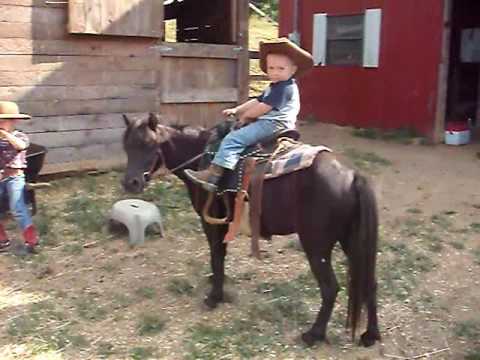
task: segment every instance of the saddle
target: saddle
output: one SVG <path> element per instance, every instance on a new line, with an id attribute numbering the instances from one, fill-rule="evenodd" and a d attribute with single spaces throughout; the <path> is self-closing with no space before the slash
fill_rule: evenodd
<path id="1" fill-rule="evenodd" d="M 249 218 L 252 236 L 251 243 L 251 254 L 260 259 L 259 241 L 261 229 L 261 216 L 263 185 L 264 181 L 290 173 L 310 166 L 317 153 L 322 150 L 331 151 L 325 147 L 315 147 L 299 142 L 300 135 L 297 130 L 288 129 L 277 133 L 255 145 L 248 148 L 241 154 L 240 160 L 233 171 L 226 171 L 219 183 L 216 196 L 222 196 L 227 211 L 226 218 L 216 218 L 209 215 L 209 209 L 215 196 L 211 193 L 204 207 L 202 215 L 205 221 L 211 224 L 229 224 L 229 228 L 223 242 L 232 241 L 239 230 L 243 214 L 245 202 L 249 201 Z M 204 158 L 201 163 L 201 167 L 207 167 L 213 159 L 222 139 L 228 134 L 234 122 L 226 121 L 215 128 L 206 149 Z M 235 196 L 233 205 L 229 194 Z"/>

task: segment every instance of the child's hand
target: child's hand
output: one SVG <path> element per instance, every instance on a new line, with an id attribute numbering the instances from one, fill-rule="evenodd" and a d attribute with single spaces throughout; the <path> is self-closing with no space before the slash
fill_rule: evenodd
<path id="1" fill-rule="evenodd" d="M 245 122 L 241 120 L 237 120 L 234 125 L 233 128 L 235 130 L 242 128 L 246 123 Z"/>
<path id="2" fill-rule="evenodd" d="M 223 109 L 222 114 L 225 116 L 235 116 L 237 111 L 236 108 L 229 108 L 224 110 Z"/>

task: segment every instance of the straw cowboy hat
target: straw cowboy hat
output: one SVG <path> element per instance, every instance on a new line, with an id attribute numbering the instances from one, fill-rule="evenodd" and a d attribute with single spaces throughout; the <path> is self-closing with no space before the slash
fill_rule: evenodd
<path id="1" fill-rule="evenodd" d="M 25 114 L 21 114 L 19 111 L 18 105 L 16 103 L 7 101 L 0 101 L 0 120 L 7 119 L 28 119 L 32 118 L 29 115 Z"/>
<path id="2" fill-rule="evenodd" d="M 272 53 L 277 54 L 282 54 L 288 56 L 294 62 L 298 69 L 295 74 L 295 77 L 301 76 L 311 68 L 313 67 L 313 58 L 311 54 L 298 46 L 286 38 L 278 38 L 278 39 L 262 42 L 260 42 L 260 67 L 263 72 L 267 73 L 267 66 L 266 61 L 267 55 Z"/>

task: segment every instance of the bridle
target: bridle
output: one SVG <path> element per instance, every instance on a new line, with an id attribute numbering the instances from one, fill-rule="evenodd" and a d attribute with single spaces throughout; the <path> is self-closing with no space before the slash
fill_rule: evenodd
<path id="1" fill-rule="evenodd" d="M 153 176 L 153 174 L 155 171 L 155 167 L 159 160 L 161 160 L 165 167 L 166 162 L 165 161 L 165 157 L 159 145 L 159 147 L 157 150 L 157 156 L 155 160 L 152 164 L 151 168 L 147 171 L 143 173 L 143 177 L 145 182 L 149 182 Z M 197 160 L 206 154 L 206 152 L 203 152 L 199 154 L 188 160 L 184 162 L 172 169 L 168 169 L 170 173 L 176 173 L 174 172 Z M 218 125 L 214 125 L 206 130 L 205 131 L 209 133 Z M 228 117 L 231 118 L 231 116 Z"/>
<path id="2" fill-rule="evenodd" d="M 153 176 L 154 171 L 155 173 L 156 167 L 155 169 L 156 165 L 161 160 L 165 167 L 166 165 L 165 156 L 160 148 L 158 148 L 156 153 L 157 155 L 156 159 L 153 162 L 151 168 L 147 171 L 143 173 L 143 178 L 145 182 L 149 182 Z M 189 159 L 172 169 L 168 169 L 170 173 L 174 173 L 179 170 L 200 158 L 205 155 L 205 152 L 203 152 Z"/>

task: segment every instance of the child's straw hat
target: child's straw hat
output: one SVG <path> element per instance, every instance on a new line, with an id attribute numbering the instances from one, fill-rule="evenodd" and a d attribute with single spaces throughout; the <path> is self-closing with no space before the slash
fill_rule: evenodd
<path id="1" fill-rule="evenodd" d="M 278 38 L 278 39 L 262 42 L 260 42 L 260 66 L 263 72 L 267 73 L 267 66 L 266 59 L 268 54 L 282 54 L 287 56 L 294 62 L 298 69 L 295 74 L 295 77 L 300 76 L 313 67 L 313 58 L 311 54 L 286 38 Z"/>
<path id="2" fill-rule="evenodd" d="M 0 101 L 0 120 L 9 119 L 28 119 L 32 118 L 29 115 L 25 114 L 21 114 L 19 111 L 18 105 L 16 103 L 8 101 Z"/>

